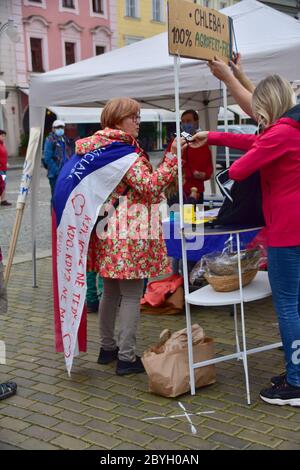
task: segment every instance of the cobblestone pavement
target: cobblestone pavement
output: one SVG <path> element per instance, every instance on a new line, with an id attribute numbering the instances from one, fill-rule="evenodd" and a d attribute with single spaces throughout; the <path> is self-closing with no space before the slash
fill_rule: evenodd
<path id="1" fill-rule="evenodd" d="M 46 176 L 46 172 L 43 168 L 41 172 L 40 189 L 39 194 L 37 218 L 37 256 L 40 257 L 50 253 L 51 249 L 51 230 L 50 207 L 50 187 Z M 18 195 L 22 169 L 8 171 L 7 176 L 7 199 L 14 204 L 9 208 L 0 207 L 0 245 L 2 248 L 4 259 L 7 255 L 8 249 L 14 224 L 16 212 L 16 203 Z M 32 246 L 31 243 L 31 195 L 27 200 L 16 250 L 15 258 L 20 260 L 23 259 L 31 259 Z"/>
<path id="2" fill-rule="evenodd" d="M 7 315 L 0 317 L 0 340 L 5 341 L 7 350 L 7 365 L 0 365 L 0 380 L 12 379 L 18 383 L 18 394 L 0 403 L 0 449 L 135 449 L 162 450 L 243 449 L 300 449 L 300 410 L 290 407 L 280 407 L 264 404 L 259 398 L 259 390 L 267 385 L 271 376 L 282 371 L 283 363 L 282 352 L 277 350 L 258 354 L 249 357 L 252 405 L 246 405 L 243 370 L 240 360 L 221 363 L 217 366 L 217 384 L 198 390 L 195 396 L 185 395 L 179 398 L 189 412 L 215 411 L 215 414 L 191 416 L 198 433 L 193 435 L 185 418 L 167 419 L 172 415 L 181 414 L 177 399 L 168 399 L 148 393 L 147 376 L 143 374 L 119 377 L 115 373 L 115 364 L 104 366 L 96 364 L 98 350 L 97 315 L 90 314 L 88 320 L 88 352 L 75 359 L 72 377 L 68 379 L 62 355 L 54 354 L 51 273 L 51 258 L 38 261 L 39 289 L 31 289 L 31 263 L 14 265 L 9 290 L 9 311 Z M 204 327 L 208 335 L 215 339 L 217 353 L 232 353 L 234 343 L 233 321 L 228 308 L 198 308 L 193 311 L 193 322 L 197 322 Z M 248 346 L 253 347 L 278 340 L 277 325 L 270 299 L 246 305 L 246 317 Z M 185 316 L 169 317 L 165 316 L 157 317 L 142 315 L 138 345 L 139 353 L 156 341 L 161 330 L 165 328 L 177 330 L 185 326 Z M 148 421 L 143 419 L 156 416 L 166 416 L 166 420 Z"/>

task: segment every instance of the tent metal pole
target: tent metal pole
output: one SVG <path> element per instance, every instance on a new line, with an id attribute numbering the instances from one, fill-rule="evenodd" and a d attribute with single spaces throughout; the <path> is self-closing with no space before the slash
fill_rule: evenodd
<path id="1" fill-rule="evenodd" d="M 189 293 L 188 269 L 187 264 L 187 255 L 184 230 L 183 183 L 181 150 L 180 141 L 181 143 L 180 127 L 180 102 L 179 95 L 180 91 L 179 80 L 180 60 L 180 56 L 174 56 L 174 68 L 175 90 L 176 127 L 177 139 L 178 172 L 179 199 L 180 215 L 180 224 L 181 244 L 182 250 L 183 272 L 184 281 L 185 299 Z M 195 377 L 193 363 L 192 329 L 190 307 L 187 301 L 185 301 L 186 313 L 186 319 L 188 343 L 189 372 L 190 376 L 190 384 L 191 394 L 195 395 Z"/>
<path id="2" fill-rule="evenodd" d="M 228 101 L 227 88 L 224 82 L 222 82 L 223 96 L 224 117 L 224 122 L 225 132 L 228 132 Z M 230 165 L 229 148 L 227 147 L 225 147 L 226 164 L 226 168 L 228 168 Z"/>

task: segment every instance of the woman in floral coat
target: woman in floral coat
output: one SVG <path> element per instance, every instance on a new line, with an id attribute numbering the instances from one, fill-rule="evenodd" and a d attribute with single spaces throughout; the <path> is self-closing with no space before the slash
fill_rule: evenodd
<path id="1" fill-rule="evenodd" d="M 158 211 L 158 206 L 162 200 L 164 191 L 174 180 L 177 174 L 176 143 L 171 149 L 171 153 L 167 154 L 155 172 L 146 155 L 136 141 L 139 132 L 140 120 L 140 107 L 137 102 L 129 98 L 109 100 L 102 113 L 101 120 L 103 131 L 99 131 L 91 137 L 76 141 L 76 154 L 82 155 L 115 142 L 121 142 L 135 147 L 138 157 L 106 202 L 110 205 L 114 205 L 116 209 L 110 219 L 106 230 L 98 236 L 94 232 L 90 242 L 88 269 L 95 269 L 104 280 L 104 290 L 100 305 L 100 337 L 101 345 L 98 363 L 107 364 L 118 358 L 116 373 L 120 375 L 143 372 L 144 368 L 139 357 L 135 353 L 137 328 L 140 314 L 140 302 L 143 292 L 144 279 L 169 273 L 170 269 Z M 114 336 L 115 322 L 118 308 L 119 308 L 119 336 L 117 345 Z"/>

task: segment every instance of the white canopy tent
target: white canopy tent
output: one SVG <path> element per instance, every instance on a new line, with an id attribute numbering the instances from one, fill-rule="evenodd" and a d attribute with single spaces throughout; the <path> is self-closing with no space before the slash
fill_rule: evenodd
<path id="1" fill-rule="evenodd" d="M 97 106 L 102 107 L 109 98 L 120 96 L 130 96 L 139 100 L 143 108 L 163 108 L 174 111 L 174 79 L 173 58 L 169 56 L 167 32 L 153 37 L 87 60 L 43 74 L 32 77 L 29 96 L 30 108 L 30 127 L 40 126 L 44 119 L 46 108 L 53 106 L 93 107 Z M 245 0 L 221 11 L 232 17 L 237 41 L 238 50 L 242 52 L 244 68 L 251 80 L 257 82 L 270 73 L 280 73 L 291 81 L 300 79 L 300 22 L 254 0 Z M 201 120 L 207 129 L 214 129 L 217 124 L 217 111 L 222 103 L 220 83 L 213 77 L 205 62 L 182 58 L 180 74 L 180 109 L 194 108 L 199 111 Z M 37 157 L 32 184 L 32 236 L 35 241 L 36 207 L 38 195 L 40 161 Z"/>
<path id="2" fill-rule="evenodd" d="M 56 115 L 58 119 L 62 120 L 67 124 L 99 123 L 101 118 L 102 109 L 97 108 L 79 107 L 81 108 L 65 107 L 56 107 L 50 106 L 49 110 Z M 155 122 L 159 123 L 168 122 L 176 122 L 176 113 L 162 109 L 141 109 L 141 122 Z M 227 115 L 228 120 L 234 120 L 234 113 L 238 114 L 242 113 L 243 116 L 247 116 L 236 104 L 228 108 Z M 219 108 L 218 120 L 224 120 L 225 111 L 223 107 Z M 235 110 L 233 113 L 233 108 L 233 106 Z"/>

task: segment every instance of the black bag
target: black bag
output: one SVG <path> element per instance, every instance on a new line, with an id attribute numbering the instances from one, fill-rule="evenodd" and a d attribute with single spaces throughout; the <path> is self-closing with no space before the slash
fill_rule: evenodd
<path id="1" fill-rule="evenodd" d="M 244 180 L 239 182 L 236 182 L 230 179 L 228 174 L 230 170 L 226 169 L 216 175 L 216 181 L 222 193 L 225 197 L 223 204 L 221 207 L 214 225 L 230 225 L 259 227 L 265 225 L 264 215 L 262 209 L 262 200 L 260 176 L 259 170 Z"/>

